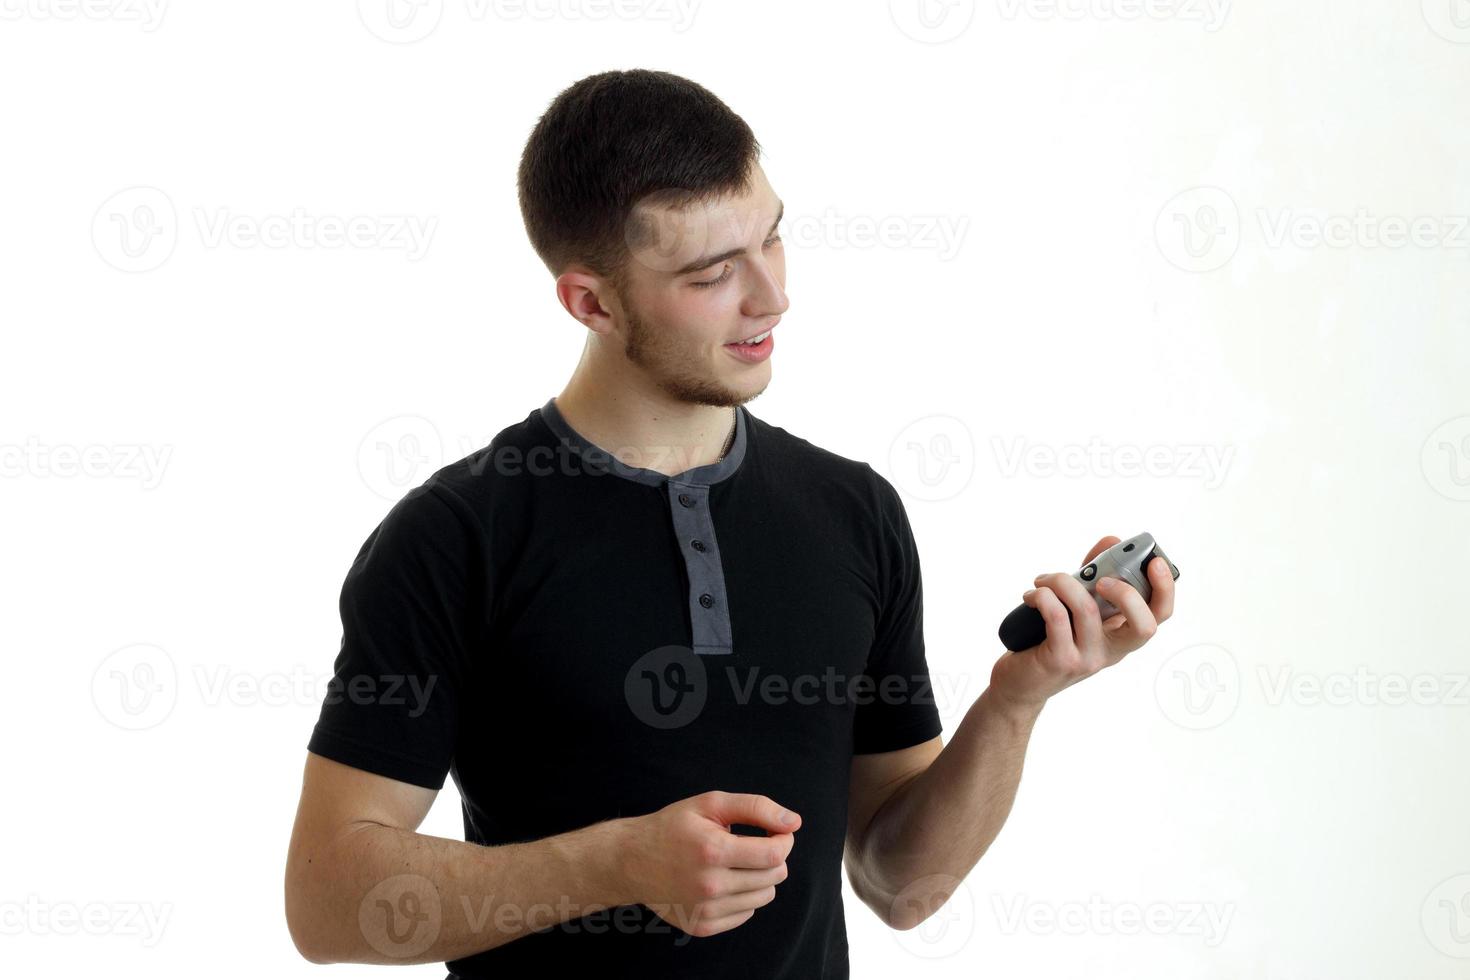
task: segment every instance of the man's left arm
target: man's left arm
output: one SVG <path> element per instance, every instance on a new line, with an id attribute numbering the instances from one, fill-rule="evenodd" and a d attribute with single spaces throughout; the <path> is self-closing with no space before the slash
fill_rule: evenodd
<path id="1" fill-rule="evenodd" d="M 939 748 L 939 740 L 897 752 L 855 757 L 846 862 L 855 893 L 894 929 L 914 928 L 945 903 L 996 838 L 1013 805 L 1032 728 L 1049 697 L 1117 661 L 1144 644 L 1172 613 L 1175 584 L 1166 561 L 1153 561 L 1148 566 L 1152 595 L 1148 604 L 1133 586 L 1106 577 L 1095 586 L 1120 611 L 1103 622 L 1095 599 L 1068 573 L 1041 574 L 1022 600 L 1041 611 L 1048 637 L 1034 648 L 1004 654 L 993 668 L 990 685 L 970 708 L 948 745 Z M 1100 540 L 1082 561 L 1083 566 L 1121 539 L 1111 535 Z"/>

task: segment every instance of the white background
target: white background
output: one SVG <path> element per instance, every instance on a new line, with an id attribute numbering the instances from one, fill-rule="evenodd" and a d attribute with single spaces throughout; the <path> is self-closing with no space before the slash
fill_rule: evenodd
<path id="1" fill-rule="evenodd" d="M 10 976 L 321 975 L 295 952 L 285 927 L 281 879 L 307 741 L 340 638 L 337 593 L 357 548 L 397 497 L 561 390 L 583 345 L 524 236 L 513 180 L 523 140 L 551 97 L 581 76 L 614 67 L 669 69 L 709 86 L 755 129 L 785 216 L 790 299 L 757 416 L 881 471 L 903 491 L 923 557 L 929 655 L 948 735 L 989 679 L 998 622 L 1040 571 L 1073 571 L 1097 537 L 1151 531 L 1181 569 L 1176 614 L 1143 650 L 1055 698 L 1039 720 L 1011 821 L 949 905 L 917 931 L 894 934 L 848 895 L 853 977 L 1452 978 L 1470 973 L 1470 720 L 1463 570 L 1470 538 L 1470 128 L 1470 6 L 1463 1 L 956 0 L 802 6 L 764 2 L 497 5 L 431 0 L 394 27 L 382 4 L 1 1 L 0 321 L 4 330 L 0 599 L 8 680 L 0 955 Z M 421 831 L 460 838 L 459 802 L 449 782 Z M 363 238 L 333 246 L 321 234 L 357 217 Z"/>

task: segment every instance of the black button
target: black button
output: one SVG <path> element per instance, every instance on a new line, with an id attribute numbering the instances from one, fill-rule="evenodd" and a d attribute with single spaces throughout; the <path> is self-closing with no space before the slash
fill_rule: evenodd
<path id="1" fill-rule="evenodd" d="M 693 497 L 686 493 L 680 493 L 677 498 L 680 504 L 686 508 L 694 506 L 695 501 Z"/>
<path id="2" fill-rule="evenodd" d="M 696 539 L 691 542 L 691 547 L 695 550 L 702 553 L 706 551 L 706 545 L 700 540 Z"/>
<path id="3" fill-rule="evenodd" d="M 1089 564 L 1081 570 L 1080 576 L 1085 581 L 1091 581 L 1096 575 L 1096 564 Z"/>
<path id="4" fill-rule="evenodd" d="M 699 595 L 699 603 L 705 608 L 710 608 L 713 604 L 713 599 L 711 595 L 707 593 Z"/>

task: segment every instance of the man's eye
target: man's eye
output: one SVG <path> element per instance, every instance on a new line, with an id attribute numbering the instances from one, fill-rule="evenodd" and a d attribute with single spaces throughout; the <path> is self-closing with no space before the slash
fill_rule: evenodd
<path id="1" fill-rule="evenodd" d="M 718 285 L 724 282 L 730 277 L 731 267 L 727 265 L 723 273 L 717 279 L 706 281 L 695 281 L 690 284 L 699 288 L 710 288 Z"/>
<path id="2" fill-rule="evenodd" d="M 696 281 L 691 283 L 691 285 L 699 288 L 710 288 L 719 285 L 729 279 L 732 269 L 728 264 L 721 276 L 716 279 L 707 281 Z M 764 245 L 769 246 L 781 241 L 781 237 L 777 235 L 765 241 Z"/>

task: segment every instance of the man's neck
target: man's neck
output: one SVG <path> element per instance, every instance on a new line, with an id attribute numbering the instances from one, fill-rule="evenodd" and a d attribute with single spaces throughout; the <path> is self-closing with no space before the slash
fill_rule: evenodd
<path id="1" fill-rule="evenodd" d="M 609 452 L 628 465 L 671 475 L 718 461 L 731 433 L 737 409 L 675 401 L 629 391 L 603 392 L 573 379 L 555 399 L 556 407 L 570 427 L 592 444 Z"/>

